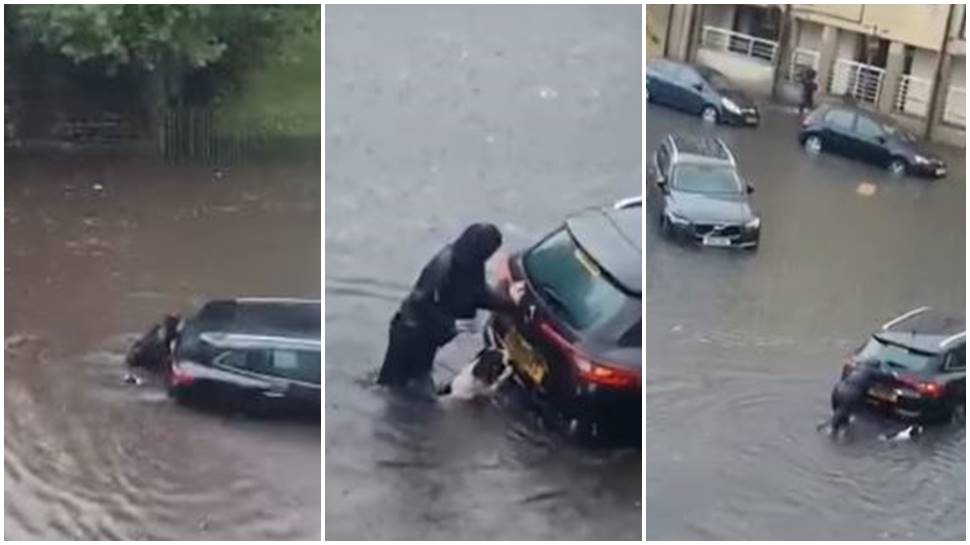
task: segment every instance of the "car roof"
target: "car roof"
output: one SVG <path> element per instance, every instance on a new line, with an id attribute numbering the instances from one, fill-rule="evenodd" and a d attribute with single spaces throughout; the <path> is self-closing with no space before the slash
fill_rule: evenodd
<path id="1" fill-rule="evenodd" d="M 687 162 L 697 162 L 714 163 L 735 165 L 735 159 L 724 142 L 719 138 L 706 135 L 695 135 L 672 133 L 667 136 L 667 140 L 670 142 L 673 154 L 672 163 Z"/>
<path id="2" fill-rule="evenodd" d="M 204 304 L 195 315 L 186 320 L 184 332 L 188 334 L 216 333 L 296 339 L 319 341 L 321 329 L 320 318 L 320 301 L 307 299 L 256 298 L 215 299 Z"/>
<path id="3" fill-rule="evenodd" d="M 966 329 L 964 317 L 939 311 L 929 307 L 921 307 L 912 310 L 884 324 L 880 330 L 874 335 L 882 340 L 924 352 L 937 353 L 956 345 L 965 340 Z"/>
<path id="4" fill-rule="evenodd" d="M 580 247 L 624 290 L 638 297 L 642 294 L 642 269 L 643 265 L 642 242 L 643 225 L 641 207 L 630 207 L 617 209 L 610 207 L 589 209 L 573 215 L 566 219 L 567 229 Z"/>

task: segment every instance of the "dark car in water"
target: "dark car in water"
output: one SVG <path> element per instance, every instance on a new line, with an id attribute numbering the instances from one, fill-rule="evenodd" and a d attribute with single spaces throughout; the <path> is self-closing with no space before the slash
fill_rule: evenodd
<path id="1" fill-rule="evenodd" d="M 647 60 L 645 90 L 646 101 L 667 106 L 700 116 L 705 122 L 749 126 L 757 126 L 760 122 L 760 112 L 756 104 L 730 80 L 715 69 L 704 66 L 677 62 L 666 59 L 655 58 Z"/>
<path id="2" fill-rule="evenodd" d="M 908 312 L 885 324 L 858 349 L 849 355 L 842 371 L 843 379 L 858 364 L 876 364 L 877 378 L 866 394 L 866 401 L 875 408 L 905 419 L 924 422 L 950 419 L 955 414 L 962 415 L 965 409 L 965 345 L 966 341 L 965 320 L 961 317 L 936 311 L 926 306 Z"/>
<path id="3" fill-rule="evenodd" d="M 934 178 L 944 177 L 948 170 L 944 160 L 930 150 L 914 135 L 887 117 L 857 107 L 824 105 L 813 111 L 803 119 L 798 141 L 808 154 L 816 155 L 824 151 L 869 163 L 887 169 L 895 176 L 910 174 Z"/>
<path id="4" fill-rule="evenodd" d="M 533 246 L 510 257 L 503 275 L 503 284 L 524 281 L 526 289 L 516 316 L 494 315 L 486 339 L 496 338 L 508 351 L 520 383 L 574 435 L 581 438 L 635 434 L 639 439 L 641 426 L 642 319 L 641 272 L 643 267 L 641 201 L 633 198 L 608 208 L 595 208 L 575 214 Z"/>
<path id="5" fill-rule="evenodd" d="M 321 351 L 320 302 L 316 300 L 248 298 L 209 301 L 184 322 L 176 340 L 167 380 L 169 393 L 179 401 L 199 403 L 226 409 L 257 413 L 299 413 L 311 416 L 320 416 Z"/>
<path id="6" fill-rule="evenodd" d="M 761 219 L 753 207 L 750 196 L 754 188 L 738 174 L 735 159 L 723 141 L 714 137 L 671 134 L 662 139 L 653 157 L 652 182 L 648 188 L 648 199 L 657 213 L 661 232 L 666 237 L 677 240 L 686 240 L 706 246 L 756 249 L 760 241 Z"/>

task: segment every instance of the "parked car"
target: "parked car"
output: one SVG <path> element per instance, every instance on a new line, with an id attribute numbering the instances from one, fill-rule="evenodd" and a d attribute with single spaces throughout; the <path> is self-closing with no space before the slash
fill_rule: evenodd
<path id="1" fill-rule="evenodd" d="M 646 101 L 673 107 L 700 116 L 705 122 L 737 125 L 756 126 L 760 123 L 760 112 L 756 105 L 749 97 L 727 78 L 715 69 L 704 66 L 682 63 L 664 59 L 655 58 L 648 60 L 646 70 Z"/>
<path id="2" fill-rule="evenodd" d="M 875 408 L 909 420 L 922 421 L 949 420 L 955 413 L 962 415 L 965 408 L 965 345 L 966 341 L 965 320 L 956 316 L 936 311 L 927 306 L 906 313 L 885 324 L 860 347 L 849 356 L 842 370 L 842 377 L 846 377 L 853 367 L 863 362 L 878 363 L 878 378 L 866 395 L 867 402 Z"/>
<path id="3" fill-rule="evenodd" d="M 249 298 L 210 301 L 184 321 L 176 341 L 167 381 L 170 394 L 181 402 L 194 402 L 229 409 L 259 413 L 296 412 L 318 416 L 320 409 L 321 357 L 320 301 L 314 300 Z"/>
<path id="4" fill-rule="evenodd" d="M 590 209 L 574 215 L 533 246 L 510 257 L 501 279 L 507 285 L 519 281 L 525 281 L 526 292 L 520 304 L 521 312 L 515 316 L 493 315 L 485 340 L 497 339 L 508 350 L 518 380 L 541 406 L 548 409 L 576 437 L 588 439 L 601 436 L 641 437 L 642 318 L 641 273 L 643 267 L 641 205 L 632 199 L 611 207 Z"/>
<path id="5" fill-rule="evenodd" d="M 722 140 L 708 136 L 691 136 L 671 133 L 662 139 L 653 157 L 652 182 L 648 188 L 648 199 L 657 212 L 661 232 L 664 236 L 678 240 L 686 240 L 708 246 L 756 249 L 760 241 L 761 221 L 749 198 L 754 188 L 738 174 L 735 159 Z"/>
<path id="6" fill-rule="evenodd" d="M 944 160 L 932 152 L 915 136 L 889 118 L 857 107 L 824 105 L 818 108 L 804 118 L 798 138 L 799 142 L 808 153 L 816 155 L 824 151 L 867 162 L 889 170 L 891 174 L 898 176 L 909 174 L 938 178 L 947 175 L 947 166 Z"/>

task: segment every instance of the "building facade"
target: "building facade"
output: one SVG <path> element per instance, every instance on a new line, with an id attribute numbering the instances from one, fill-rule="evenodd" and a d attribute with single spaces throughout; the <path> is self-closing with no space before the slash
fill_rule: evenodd
<path id="1" fill-rule="evenodd" d="M 800 77 L 808 68 L 816 71 L 821 100 L 849 95 L 864 106 L 891 115 L 902 124 L 937 141 L 965 147 L 965 48 L 965 5 L 861 5 L 756 4 L 750 5 L 647 5 L 647 55 L 659 55 L 715 67 L 755 94 L 787 101 L 797 101 Z"/>

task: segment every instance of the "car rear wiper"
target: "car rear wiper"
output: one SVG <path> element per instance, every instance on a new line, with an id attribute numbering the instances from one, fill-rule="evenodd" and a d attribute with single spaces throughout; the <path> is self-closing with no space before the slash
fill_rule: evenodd
<path id="1" fill-rule="evenodd" d="M 571 312 L 565 301 L 556 289 L 552 286 L 546 283 L 540 283 L 538 285 L 544 296 L 548 299 L 565 314 L 570 318 L 572 318 Z"/>

